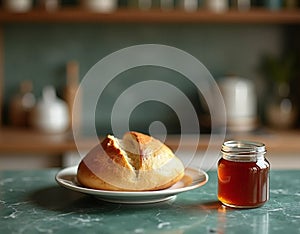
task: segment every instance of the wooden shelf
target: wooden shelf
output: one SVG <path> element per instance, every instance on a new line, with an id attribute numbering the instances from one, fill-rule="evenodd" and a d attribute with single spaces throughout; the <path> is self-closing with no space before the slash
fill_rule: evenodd
<path id="1" fill-rule="evenodd" d="M 46 134 L 28 129 L 6 128 L 0 128 L 0 153 L 9 154 L 24 154 L 29 153 L 33 154 L 37 153 L 42 154 L 62 154 L 69 151 L 76 151 L 77 149 L 76 145 L 71 134 L 70 133 L 58 134 Z M 86 144 L 86 148 L 89 149 L 90 147 L 88 139 L 87 141 L 83 139 L 81 144 Z"/>
<path id="2" fill-rule="evenodd" d="M 71 133 L 69 133 L 54 135 L 45 134 L 35 131 L 26 129 L 0 128 L 0 154 L 23 154 L 28 153 L 35 154 L 33 153 L 44 154 L 62 154 L 71 151 L 75 152 L 78 150 Z M 252 133 L 238 134 L 230 134 L 225 138 L 232 139 L 249 140 L 262 142 L 266 144 L 269 153 L 274 153 L 278 152 L 283 153 L 300 153 L 300 134 L 299 130 L 294 130 L 292 131 L 266 131 L 263 133 L 256 134 Z M 199 142 L 195 142 L 195 135 L 187 135 L 183 144 L 184 149 L 189 150 L 194 149 L 196 144 L 198 150 L 206 150 L 209 142 L 210 136 L 208 135 L 201 135 Z M 174 150 L 178 147 L 180 136 L 178 135 L 172 135 L 167 138 L 166 144 Z M 93 141 L 87 137 L 82 137 L 79 143 L 81 149 L 90 150 L 94 145 L 94 141 Z M 212 146 L 218 150 L 221 146 L 216 144 Z"/>
<path id="3" fill-rule="evenodd" d="M 120 9 L 111 13 L 97 13 L 81 9 L 82 8 L 66 8 L 54 12 L 50 12 L 39 10 L 33 10 L 27 13 L 12 13 L 4 10 L 0 10 L 0 24 L 13 23 L 83 23 L 153 23 L 231 23 L 242 24 L 246 23 L 265 24 L 300 24 L 300 10 L 291 10 L 271 11 L 260 9 L 255 9 L 248 11 L 237 11 L 232 10 L 222 13 L 217 13 L 201 10 L 194 12 L 188 12 L 181 10 L 164 11 L 158 10 L 150 10 L 146 11 L 130 9 Z"/>

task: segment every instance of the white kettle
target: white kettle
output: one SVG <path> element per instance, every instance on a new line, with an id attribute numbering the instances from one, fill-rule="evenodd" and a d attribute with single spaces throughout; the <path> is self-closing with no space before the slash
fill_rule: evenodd
<path id="1" fill-rule="evenodd" d="M 254 130 L 257 126 L 257 98 L 254 83 L 250 80 L 236 76 L 229 76 L 221 79 L 218 83 L 222 94 L 224 99 L 227 115 L 227 127 L 229 131 L 236 131 L 241 132 Z"/>
<path id="2" fill-rule="evenodd" d="M 61 133 L 67 130 L 69 126 L 69 114 L 67 104 L 62 100 L 57 97 L 54 87 L 48 86 L 43 89 L 43 95 L 41 100 L 39 100 L 37 104 L 33 110 L 31 116 L 31 124 L 33 127 L 46 133 Z"/>

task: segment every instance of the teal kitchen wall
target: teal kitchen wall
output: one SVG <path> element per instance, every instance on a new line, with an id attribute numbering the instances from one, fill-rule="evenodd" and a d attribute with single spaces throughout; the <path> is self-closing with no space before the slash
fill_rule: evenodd
<path id="1" fill-rule="evenodd" d="M 96 23 L 86 24 L 82 23 L 60 24 L 26 24 L 19 23 L 4 25 L 4 75 L 5 79 L 4 90 L 4 122 L 8 122 L 7 113 L 8 103 L 13 94 L 17 92 L 19 84 L 22 80 L 32 80 L 34 85 L 34 93 L 39 99 L 43 87 L 50 84 L 55 86 L 59 95 L 65 84 L 65 65 L 70 60 L 77 60 L 80 65 L 80 77 L 82 78 L 93 65 L 109 54 L 125 47 L 147 43 L 157 43 L 176 47 L 189 53 L 201 61 L 209 70 L 213 76 L 217 79 L 229 73 L 233 73 L 254 80 L 261 88 L 260 75 L 258 70 L 263 54 L 280 54 L 284 47 L 284 30 L 280 25 L 206 24 L 104 24 Z M 120 75 L 126 79 L 116 77 L 105 90 L 103 96 L 99 98 L 96 114 L 96 124 L 100 130 L 100 134 L 105 134 L 111 131 L 110 120 L 111 109 L 120 93 L 138 81 L 156 79 L 165 81 L 175 85 L 183 91 L 192 102 L 197 112 L 201 113 L 201 105 L 199 101 L 198 94 L 193 85 L 184 77 L 173 71 L 156 67 L 144 67 L 130 70 Z M 158 102 L 149 101 L 137 107 L 131 114 L 130 125 L 133 130 L 147 131 L 149 124 L 155 120 L 159 120 L 165 123 L 169 132 L 179 132 L 179 123 L 175 112 L 168 106 Z M 93 113 L 83 112 L 83 120 L 88 121 Z M 156 90 L 149 90 L 150 93 Z"/>

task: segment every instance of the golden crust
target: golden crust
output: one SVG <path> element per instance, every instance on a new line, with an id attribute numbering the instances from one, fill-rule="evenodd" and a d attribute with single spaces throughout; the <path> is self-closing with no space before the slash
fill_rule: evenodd
<path id="1" fill-rule="evenodd" d="M 132 131 L 127 133 L 123 136 L 126 137 L 128 135 L 130 135 L 135 138 L 138 143 L 139 141 L 139 143 L 141 147 L 147 145 L 153 141 L 154 139 L 154 138 L 148 135 L 147 135 L 140 133 Z"/>
<path id="2" fill-rule="evenodd" d="M 105 150 L 101 153 L 105 154 L 105 153 L 115 162 L 123 166 L 124 167 L 131 168 L 131 166 L 126 159 L 123 151 L 117 146 L 115 141 L 114 140 L 111 136 L 107 136 L 102 142 L 101 145 L 103 150 Z"/>
<path id="3" fill-rule="evenodd" d="M 119 140 L 111 136 L 107 136 L 100 145 L 95 147 L 83 158 L 78 167 L 77 178 L 78 182 L 84 186 L 95 189 L 129 191 L 134 191 L 157 190 L 164 189 L 171 186 L 180 180 L 184 174 L 184 167 L 180 160 L 177 158 L 169 148 L 158 140 L 143 134 L 135 132 L 129 132 L 124 135 L 123 140 Z"/>
<path id="4" fill-rule="evenodd" d="M 107 183 L 98 177 L 95 173 L 91 171 L 88 165 L 87 167 L 86 161 L 82 161 L 79 165 L 78 169 L 77 178 L 78 182 L 84 186 L 95 189 L 104 190 L 123 190 L 119 188 Z"/>

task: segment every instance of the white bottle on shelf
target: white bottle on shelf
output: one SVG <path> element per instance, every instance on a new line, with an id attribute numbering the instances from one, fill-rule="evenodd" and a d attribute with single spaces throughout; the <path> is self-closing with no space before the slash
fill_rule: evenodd
<path id="1" fill-rule="evenodd" d="M 27 127 L 29 124 L 29 116 L 31 111 L 35 104 L 35 97 L 33 93 L 32 94 L 33 87 L 32 82 L 27 80 L 21 82 L 19 92 L 14 95 L 10 101 L 9 108 L 9 120 L 11 125 L 17 127 Z"/>

